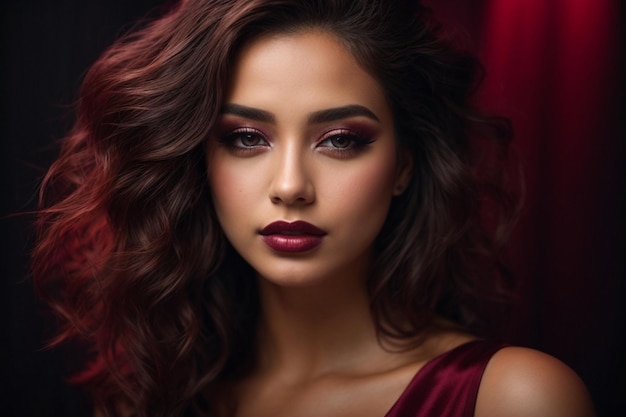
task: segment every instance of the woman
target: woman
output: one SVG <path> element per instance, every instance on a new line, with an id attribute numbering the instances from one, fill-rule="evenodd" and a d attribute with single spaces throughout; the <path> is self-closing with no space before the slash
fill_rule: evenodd
<path id="1" fill-rule="evenodd" d="M 267 0 L 185 0 L 165 16 L 117 42 L 94 65 L 83 82 L 75 124 L 43 184 L 39 243 L 34 254 L 34 272 L 41 294 L 67 323 L 56 341 L 80 340 L 93 356 L 76 380 L 91 390 L 97 415 L 175 416 L 179 415 L 244 416 L 593 416 L 585 387 L 568 367 L 540 352 L 480 340 L 477 334 L 484 303 L 497 297 L 501 226 L 514 211 L 497 173 L 507 139 L 505 123 L 478 115 L 467 103 L 474 81 L 475 62 L 437 39 L 424 10 L 413 1 Z M 500 150 L 490 165 L 484 145 Z"/>

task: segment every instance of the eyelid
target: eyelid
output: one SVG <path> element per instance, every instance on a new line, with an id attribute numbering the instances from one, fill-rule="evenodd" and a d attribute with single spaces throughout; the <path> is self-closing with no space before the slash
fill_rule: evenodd
<path id="1" fill-rule="evenodd" d="M 362 143 L 369 143 L 373 142 L 373 139 L 368 139 L 369 135 L 365 135 L 356 131 L 350 129 L 344 128 L 336 128 L 323 133 L 320 139 L 317 144 L 318 145 L 334 137 L 341 136 L 345 136 L 350 138 L 357 142 Z"/>
<path id="2" fill-rule="evenodd" d="M 316 144 L 316 148 L 322 149 L 323 152 L 329 153 L 333 156 L 344 158 L 348 158 L 354 156 L 363 151 L 366 146 L 374 142 L 374 138 L 370 135 L 365 135 L 353 130 L 345 128 L 338 128 L 340 129 L 335 129 L 325 132 Z M 342 148 L 331 146 L 324 146 L 324 143 L 333 139 L 333 138 L 341 136 L 348 138 L 351 142 L 348 147 Z"/>
<path id="3" fill-rule="evenodd" d="M 270 141 L 265 134 L 261 130 L 247 126 L 243 126 L 228 130 L 217 137 L 219 143 L 226 147 L 231 152 L 244 155 L 249 154 L 254 154 L 270 146 Z M 247 146 L 242 142 L 243 136 L 249 135 L 259 139 L 260 143 Z"/>
<path id="4" fill-rule="evenodd" d="M 242 134 L 250 134 L 258 136 L 264 140 L 265 142 L 270 143 L 266 136 L 261 130 L 251 127 L 239 127 L 228 131 L 218 136 L 221 142 L 229 142 L 237 138 L 235 137 Z"/>

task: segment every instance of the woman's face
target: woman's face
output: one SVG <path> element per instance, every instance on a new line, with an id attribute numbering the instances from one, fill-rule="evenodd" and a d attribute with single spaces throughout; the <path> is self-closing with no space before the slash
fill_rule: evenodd
<path id="1" fill-rule="evenodd" d="M 330 279 L 362 279 L 371 263 L 373 243 L 386 218 L 392 197 L 398 193 L 396 186 L 407 183 L 408 169 L 399 167 L 391 110 L 377 81 L 362 69 L 342 45 L 330 35 L 314 31 L 302 33 L 261 37 L 243 49 L 236 63 L 233 80 L 217 125 L 207 147 L 208 179 L 217 216 L 228 239 L 241 256 L 264 278 L 278 285 L 312 285 Z"/>

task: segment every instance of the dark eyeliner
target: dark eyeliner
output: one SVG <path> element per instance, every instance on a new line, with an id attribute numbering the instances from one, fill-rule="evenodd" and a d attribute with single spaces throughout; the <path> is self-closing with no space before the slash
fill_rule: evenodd
<path id="1" fill-rule="evenodd" d="M 268 145 L 269 142 L 261 131 L 257 129 L 249 127 L 241 127 L 220 135 L 217 138 L 219 143 L 229 149 L 229 151 L 238 154 L 242 154 L 257 153 L 262 148 Z M 258 144 L 246 145 L 242 142 L 246 136 L 251 137 L 255 137 L 260 140 Z M 241 143 L 237 143 L 238 140 Z"/>
<path id="2" fill-rule="evenodd" d="M 338 157 L 343 158 L 347 158 L 355 156 L 370 144 L 374 142 L 374 138 L 369 136 L 365 136 L 357 133 L 352 130 L 344 129 L 337 130 L 332 130 L 324 134 L 318 143 L 317 147 L 324 149 L 324 152 L 329 152 Z M 333 146 L 321 146 L 323 143 L 332 141 L 334 138 L 344 137 L 350 140 L 350 145 L 344 148 Z"/>

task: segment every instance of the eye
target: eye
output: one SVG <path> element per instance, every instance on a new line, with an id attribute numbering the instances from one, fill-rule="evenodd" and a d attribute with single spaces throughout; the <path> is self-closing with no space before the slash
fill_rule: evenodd
<path id="1" fill-rule="evenodd" d="M 373 142 L 373 139 L 368 139 L 356 133 L 346 129 L 341 129 L 327 132 L 317 146 L 327 152 L 339 157 L 349 157 L 355 155 L 365 148 L 369 144 Z"/>
<path id="2" fill-rule="evenodd" d="M 268 142 L 261 131 L 251 128 L 241 128 L 223 135 L 219 139 L 219 141 L 224 144 L 232 150 L 242 152 L 250 151 L 264 147 L 269 146 Z"/>
<path id="3" fill-rule="evenodd" d="M 354 139 L 351 137 L 347 135 L 336 135 L 326 140 L 335 148 L 344 149 L 349 147 L 354 144 Z"/>

